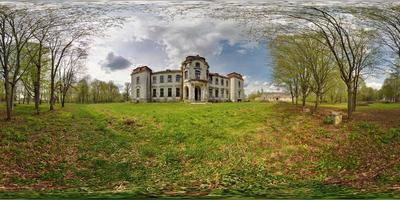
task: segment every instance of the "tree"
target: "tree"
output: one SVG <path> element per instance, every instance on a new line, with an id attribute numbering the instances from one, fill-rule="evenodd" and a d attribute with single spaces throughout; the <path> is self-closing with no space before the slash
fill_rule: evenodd
<path id="1" fill-rule="evenodd" d="M 315 100 L 314 111 L 317 111 L 319 105 L 323 95 L 328 89 L 328 81 L 331 77 L 334 66 L 332 65 L 333 59 L 330 53 L 328 48 L 323 44 L 319 42 L 321 36 L 312 34 L 306 34 L 301 37 L 300 48 L 304 49 L 301 52 L 304 57 L 305 61 L 305 66 L 307 70 L 309 70 L 312 79 L 310 85 L 311 89 L 315 95 Z"/>
<path id="2" fill-rule="evenodd" d="M 49 49 L 45 46 L 49 36 L 51 28 L 56 27 L 56 19 L 50 10 L 46 10 L 45 14 L 37 13 L 36 17 L 38 18 L 38 24 L 39 26 L 37 31 L 33 33 L 34 39 L 34 44 L 30 46 L 29 50 L 32 57 L 32 61 L 35 67 L 35 73 L 33 77 L 33 89 L 35 105 L 35 111 L 37 115 L 41 112 L 39 107 L 41 99 L 40 100 L 41 92 L 41 83 L 43 70 L 47 67 L 49 61 L 48 57 L 49 53 Z"/>
<path id="3" fill-rule="evenodd" d="M 90 99 L 89 88 L 89 77 L 86 76 L 80 80 L 75 88 L 76 88 L 77 97 L 76 102 L 79 103 L 89 103 Z"/>
<path id="4" fill-rule="evenodd" d="M 72 84 L 76 82 L 76 79 L 79 72 L 83 67 L 82 61 L 86 58 L 87 54 L 85 50 L 83 49 L 77 48 L 71 50 L 67 53 L 68 55 L 68 59 L 62 59 L 64 60 L 60 63 L 59 72 L 59 82 L 60 96 L 61 106 L 64 107 L 67 94 L 68 94 L 70 88 L 71 88 Z"/>
<path id="5" fill-rule="evenodd" d="M 130 82 L 126 82 L 124 85 L 124 91 L 123 95 L 124 101 L 129 101 L 130 97 L 130 89 L 131 85 Z"/>
<path id="6" fill-rule="evenodd" d="M 18 82 L 27 70 L 29 69 L 30 65 L 21 63 L 24 58 L 29 55 L 24 51 L 30 39 L 32 38 L 33 34 L 37 28 L 37 24 L 26 9 L 11 9 L 5 6 L 0 6 L 0 64 L 2 68 L 2 73 L 4 80 L 4 84 L 6 100 L 6 119 L 10 121 L 13 108 L 13 104 L 16 86 Z"/>
<path id="7" fill-rule="evenodd" d="M 73 48 L 74 43 L 81 39 L 89 33 L 85 29 L 81 29 L 76 23 L 79 23 L 76 21 L 64 21 L 59 18 L 61 24 L 52 29 L 51 30 L 49 36 L 47 40 L 47 45 L 49 49 L 50 59 L 50 110 L 54 109 L 55 102 L 56 100 L 55 95 L 55 91 L 56 87 L 55 86 L 56 76 L 59 70 L 59 68 L 63 60 L 67 56 L 67 52 Z"/>
<path id="8" fill-rule="evenodd" d="M 309 49 L 308 51 L 304 49 L 307 42 L 310 42 L 308 36 L 304 35 L 294 35 L 292 36 L 281 36 L 276 38 L 272 43 L 272 54 L 275 59 L 275 63 L 274 76 L 276 80 L 284 82 L 291 94 L 292 98 L 292 102 L 294 102 L 293 99 L 295 97 L 297 103 L 297 97 L 300 92 L 302 99 L 302 106 L 305 107 L 307 97 L 310 93 L 312 88 L 312 74 L 309 66 L 313 61 L 315 53 Z"/>
<path id="9" fill-rule="evenodd" d="M 387 78 L 386 78 L 382 87 L 381 90 L 382 95 L 386 101 L 395 103 L 400 102 L 400 78 L 399 74 L 393 73 Z"/>
<path id="10" fill-rule="evenodd" d="M 363 59 L 368 51 L 364 51 L 363 44 L 365 43 L 364 34 L 360 34 L 359 30 L 355 29 L 350 25 L 345 23 L 341 17 L 326 9 L 321 9 L 313 7 L 309 7 L 304 10 L 290 15 L 295 18 L 305 20 L 312 24 L 311 30 L 317 34 L 321 35 L 323 39 L 319 41 L 328 47 L 334 59 L 342 80 L 346 84 L 347 90 L 347 111 L 348 119 L 352 119 L 352 113 L 355 107 L 353 105 L 355 101 L 354 89 L 359 86 L 356 84 L 357 74 L 361 74 L 362 68 L 360 67 Z"/>

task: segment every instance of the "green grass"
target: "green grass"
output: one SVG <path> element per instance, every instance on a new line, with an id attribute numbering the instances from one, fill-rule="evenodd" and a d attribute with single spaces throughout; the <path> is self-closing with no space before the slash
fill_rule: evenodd
<path id="1" fill-rule="evenodd" d="M 27 197 L 31 196 L 54 197 L 76 197 L 80 196 L 103 197 L 180 196 L 221 195 L 226 198 L 232 195 L 274 197 L 396 197 L 397 193 L 392 193 L 389 188 L 398 180 L 389 178 L 399 172 L 400 167 L 396 166 L 385 171 L 381 176 L 381 181 L 369 180 L 372 185 L 366 185 L 367 190 L 359 190 L 355 184 L 330 184 L 328 180 L 340 177 L 340 172 L 344 169 L 354 173 L 347 176 L 358 175 L 368 158 L 362 156 L 360 152 L 366 144 L 385 152 L 397 146 L 398 130 L 394 125 L 390 132 L 383 132 L 377 127 L 358 123 L 344 124 L 340 127 L 324 124 L 322 119 L 297 111 L 295 107 L 287 105 L 260 103 L 223 103 L 199 105 L 180 103 L 140 104 L 114 103 L 112 104 L 92 104 L 88 105 L 68 104 L 66 108 L 50 112 L 45 111 L 39 116 L 32 115 L 33 106 L 17 105 L 15 113 L 16 118 L 11 122 L 1 121 L 0 126 L 0 167 L 3 171 L 0 175 L 0 191 L 5 188 L 0 197 Z M 391 157 L 387 158 L 377 154 L 377 162 L 394 161 Z M 377 105 L 373 108 L 397 109 L 397 106 Z M 364 138 L 355 144 L 355 138 Z M 351 145 L 360 147 L 352 151 Z M 358 163 L 352 163 L 355 157 Z"/>

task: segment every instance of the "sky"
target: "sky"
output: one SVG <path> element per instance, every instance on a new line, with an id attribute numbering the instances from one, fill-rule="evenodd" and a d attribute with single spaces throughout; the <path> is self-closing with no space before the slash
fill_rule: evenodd
<path id="1" fill-rule="evenodd" d="M 93 79 L 108 81 L 112 80 L 121 87 L 126 82 L 130 82 L 130 73 L 136 66 L 147 65 L 155 71 L 169 69 L 179 69 L 182 61 L 189 55 L 199 55 L 205 57 L 210 66 L 210 71 L 222 74 L 227 74 L 231 72 L 239 72 L 245 77 L 245 89 L 247 94 L 258 90 L 271 91 L 276 91 L 280 89 L 272 84 L 272 70 L 273 64 L 268 45 L 268 37 L 265 33 L 259 34 L 253 30 L 272 29 L 275 19 L 271 18 L 260 20 L 252 18 L 244 19 L 237 19 L 234 14 L 238 11 L 252 9 L 258 10 L 263 9 L 272 10 L 307 5 L 330 6 L 385 6 L 397 2 L 389 0 L 321 0 L 317 1 L 305 0 L 280 0 L 264 1 L 254 0 L 249 2 L 221 0 L 211 1 L 135 1 L 75 0 L 71 1 L 63 0 L 50 1 L 46 0 L 38 0 L 36 1 L 1 1 L 7 4 L 27 5 L 31 7 L 74 5 L 80 8 L 85 7 L 93 7 L 98 8 L 111 7 L 116 9 L 110 9 L 108 15 L 121 17 L 125 19 L 122 25 L 117 27 L 112 27 L 106 30 L 103 36 L 93 36 L 90 45 L 89 54 L 86 64 L 86 73 Z M 378 89 L 383 83 L 384 75 L 380 75 L 368 77 L 367 85 Z"/>

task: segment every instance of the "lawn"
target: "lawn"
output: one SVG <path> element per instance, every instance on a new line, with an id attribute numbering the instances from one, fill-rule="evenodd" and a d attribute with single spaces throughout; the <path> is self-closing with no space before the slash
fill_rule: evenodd
<path id="1" fill-rule="evenodd" d="M 318 116 L 301 112 L 300 108 L 286 104 L 250 103 L 222 103 L 199 105 L 179 103 L 144 104 L 116 103 L 114 104 L 92 104 L 88 105 L 68 104 L 66 108 L 51 112 L 45 111 L 39 116 L 32 115 L 33 106 L 29 105 L 16 105 L 16 118 L 11 122 L 0 121 L 0 170 L 0 197 L 31 197 L 35 195 L 43 197 L 74 197 L 87 195 L 91 197 L 164 196 L 229 196 L 233 195 L 248 196 L 279 197 L 399 197 L 400 187 L 400 105 L 373 104 L 357 112 L 354 121 L 335 126 L 323 123 L 325 114 L 334 107 L 325 107 Z M 380 120 L 377 116 L 390 114 L 391 120 Z"/>

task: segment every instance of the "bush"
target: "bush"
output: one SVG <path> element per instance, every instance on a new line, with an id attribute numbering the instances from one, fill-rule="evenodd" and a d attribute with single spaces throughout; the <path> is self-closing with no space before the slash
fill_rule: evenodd
<path id="1" fill-rule="evenodd" d="M 334 124 L 334 119 L 335 121 L 334 116 L 328 115 L 330 116 L 326 116 L 323 121 L 325 125 L 326 124 Z"/>

